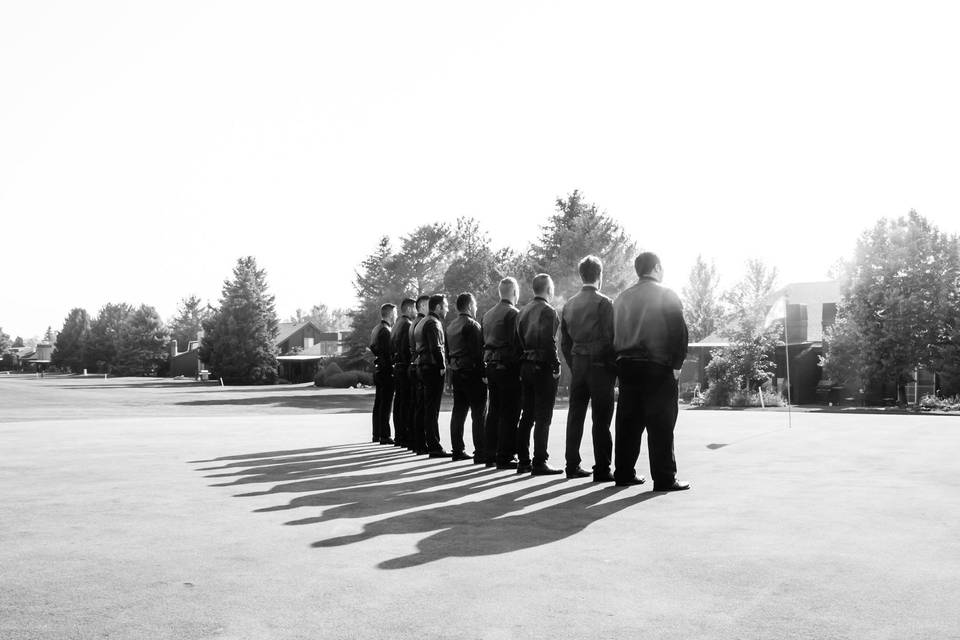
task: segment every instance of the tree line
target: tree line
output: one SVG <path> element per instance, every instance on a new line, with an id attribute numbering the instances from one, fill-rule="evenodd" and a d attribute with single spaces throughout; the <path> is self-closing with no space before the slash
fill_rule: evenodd
<path id="1" fill-rule="evenodd" d="M 502 278 L 513 275 L 522 283 L 529 282 L 536 273 L 550 273 L 555 280 L 557 301 L 560 305 L 580 289 L 577 264 L 587 254 L 598 255 L 604 261 L 604 290 L 615 295 L 633 282 L 633 261 L 637 253 L 637 245 L 615 219 L 584 198 L 579 189 L 555 200 L 555 212 L 542 224 L 539 236 L 521 251 L 508 247 L 496 247 L 478 220 L 464 216 L 452 224 L 438 223 L 421 225 L 402 237 L 396 247 L 388 236 L 382 237 L 377 246 L 359 265 L 354 282 L 358 304 L 350 313 L 352 331 L 347 339 L 355 352 L 362 352 L 369 342 L 370 331 L 379 323 L 379 306 L 386 301 L 398 303 L 402 298 L 437 293 L 455 296 L 462 292 L 471 292 L 476 296 L 480 315 L 498 302 L 497 285 Z M 521 303 L 532 297 L 529 287 L 521 286 Z"/>
<path id="2" fill-rule="evenodd" d="M 612 298 L 636 280 L 632 262 L 639 248 L 619 223 L 576 190 L 555 200 L 555 211 L 542 223 L 539 235 L 520 252 L 510 247 L 496 247 L 477 219 L 463 217 L 454 222 L 419 225 L 395 244 L 385 236 L 355 271 L 356 306 L 348 311 L 316 304 L 309 312 L 298 309 L 291 322 L 313 321 L 326 331 L 342 330 L 349 323 L 348 344 L 356 355 L 365 352 L 371 330 L 379 321 L 379 305 L 423 294 L 474 292 L 481 313 L 498 302 L 497 283 L 508 274 L 528 283 L 537 272 L 550 273 L 555 279 L 558 307 L 580 289 L 576 265 L 584 255 L 596 254 L 604 261 L 604 292 Z M 824 375 L 835 382 L 876 390 L 903 385 L 919 366 L 939 373 L 943 389 L 960 392 L 960 257 L 957 235 L 944 233 L 913 210 L 905 217 L 881 220 L 859 237 L 853 257 L 832 268 L 842 285 L 836 323 L 825 332 Z M 273 296 L 269 294 L 265 273 L 251 256 L 239 259 L 216 307 L 190 296 L 181 300 L 176 315 L 165 324 L 153 306 L 109 302 L 93 318 L 82 307 L 71 310 L 55 340 L 54 365 L 77 372 L 85 369 L 123 375 L 161 373 L 167 361 L 167 343 L 175 338 L 181 351 L 203 330 L 200 357 L 215 374 L 230 382 L 272 382 L 276 377 L 275 341 L 279 324 Z M 692 342 L 716 333 L 727 340 L 728 346 L 714 351 L 706 372 L 718 405 L 739 393 L 751 393 L 764 386 L 774 375 L 773 353 L 783 334 L 783 325 L 765 323 L 778 271 L 756 259 L 748 260 L 743 278 L 722 291 L 716 264 L 699 255 L 681 292 Z M 0 330 L 0 347 L 10 347 L 10 337 Z M 531 297 L 529 287 L 522 287 L 522 303 Z"/>
<path id="3" fill-rule="evenodd" d="M 85 371 L 124 376 L 164 375 L 169 365 L 169 348 L 172 341 L 176 341 L 178 351 L 185 351 L 190 343 L 201 338 L 201 357 L 220 376 L 234 383 L 267 382 L 276 380 L 275 339 L 278 322 L 272 298 L 267 291 L 265 272 L 258 268 L 252 257 L 238 259 L 232 279 L 224 282 L 223 294 L 217 306 L 212 306 L 193 294 L 180 300 L 176 314 L 165 323 L 153 306 L 142 304 L 138 306 L 123 302 L 106 304 L 92 317 L 85 308 L 74 308 L 67 315 L 58 334 L 48 327 L 44 340 L 54 345 L 51 364 L 61 370 L 79 373 Z M 347 311 L 318 304 L 306 312 L 299 308 L 289 322 L 313 321 L 323 331 L 343 330 L 347 323 Z M 24 347 L 24 341 L 19 337 L 13 341 L 0 328 L 0 354 L 12 347 Z"/>
<path id="4" fill-rule="evenodd" d="M 881 397 L 895 397 L 905 401 L 904 385 L 914 380 L 916 371 L 921 368 L 937 374 L 938 385 L 944 395 L 960 394 L 960 243 L 956 234 L 944 233 L 913 209 L 904 217 L 880 220 L 860 235 L 852 258 L 833 264 L 830 276 L 840 281 L 841 291 L 835 324 L 826 328 L 824 338 L 823 377 L 835 384 L 862 391 L 866 399 L 876 402 Z M 754 393 L 772 379 L 776 368 L 773 356 L 775 347 L 784 340 L 784 324 L 765 322 L 778 272 L 756 260 L 748 260 L 745 278 L 724 293 L 718 293 L 719 280 L 715 265 L 698 256 L 682 296 L 693 342 L 715 333 L 729 341 L 729 346 L 713 350 L 706 372 L 710 385 L 706 401 L 711 404 L 727 404 Z"/>

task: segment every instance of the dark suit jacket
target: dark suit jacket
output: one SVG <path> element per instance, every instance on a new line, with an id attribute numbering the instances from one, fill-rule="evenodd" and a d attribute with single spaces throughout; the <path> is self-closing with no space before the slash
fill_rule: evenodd
<path id="1" fill-rule="evenodd" d="M 561 349 L 567 363 L 572 366 L 573 355 L 587 355 L 608 359 L 612 363 L 614 359 L 613 341 L 614 337 L 614 313 L 612 300 L 599 292 L 593 286 L 584 286 L 581 291 L 574 296 L 564 305 L 561 320 Z"/>
<path id="2" fill-rule="evenodd" d="M 682 303 L 676 293 L 651 278 L 641 278 L 638 283 L 621 293 L 614 302 L 614 346 L 617 357 L 660 364 L 676 370 L 681 369 L 688 348 L 688 331 L 683 315 Z"/>
<path id="3" fill-rule="evenodd" d="M 518 310 L 509 300 L 502 300 L 483 316 L 482 331 L 484 346 L 484 362 L 500 364 L 509 366 L 518 364 L 520 359 L 521 351 L 516 329 L 516 321 L 518 314 Z"/>
<path id="4" fill-rule="evenodd" d="M 517 335 L 522 352 L 521 361 L 535 362 L 550 365 L 554 372 L 559 372 L 560 366 L 556 338 L 560 323 L 560 319 L 555 309 L 547 303 L 545 299 L 538 296 L 520 310 L 517 319 Z"/>
<path id="5" fill-rule="evenodd" d="M 452 320 L 446 330 L 446 345 L 450 371 L 477 371 L 482 369 L 483 363 L 483 342 L 481 326 L 476 320 L 467 313 L 460 312 L 458 317 Z"/>

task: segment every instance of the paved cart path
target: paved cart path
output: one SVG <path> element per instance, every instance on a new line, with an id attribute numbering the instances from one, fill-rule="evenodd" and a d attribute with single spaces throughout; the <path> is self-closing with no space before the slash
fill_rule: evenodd
<path id="1" fill-rule="evenodd" d="M 0 380 L 0 638 L 679 638 L 960 638 L 960 469 L 960 418 L 796 414 L 790 431 L 781 412 L 682 412 L 676 449 L 682 477 L 694 483 L 692 492 L 655 494 L 646 486 L 618 490 L 580 480 L 522 477 L 461 462 L 430 460 L 366 442 L 370 427 L 362 399 L 325 406 L 317 389 L 223 390 L 152 386 L 142 381 Z M 297 406 L 182 403 L 214 399 L 304 396 Z M 550 450 L 555 463 L 561 464 L 564 411 L 556 412 Z"/>

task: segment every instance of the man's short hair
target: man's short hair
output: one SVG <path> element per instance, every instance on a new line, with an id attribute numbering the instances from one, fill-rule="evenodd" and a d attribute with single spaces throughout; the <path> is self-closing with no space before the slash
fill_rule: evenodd
<path id="1" fill-rule="evenodd" d="M 416 303 L 414 299 L 407 297 L 402 300 L 400 307 L 402 313 L 406 314 L 411 311 L 415 309 Z"/>
<path id="2" fill-rule="evenodd" d="M 456 307 L 459 312 L 468 312 L 470 305 L 475 299 L 472 293 L 464 292 L 459 294 L 456 300 Z"/>
<path id="3" fill-rule="evenodd" d="M 635 261 L 635 269 L 638 276 L 641 277 L 648 275 L 660 264 L 660 259 L 654 252 L 643 252 L 638 255 Z"/>
<path id="4" fill-rule="evenodd" d="M 380 315 L 382 319 L 388 318 L 390 314 L 397 306 L 391 303 L 386 303 L 381 305 L 380 310 Z"/>
<path id="5" fill-rule="evenodd" d="M 578 269 L 582 282 L 587 283 L 596 283 L 601 277 L 603 268 L 601 259 L 593 255 L 588 255 L 579 262 Z"/>
<path id="6" fill-rule="evenodd" d="M 429 297 L 429 311 L 435 311 L 438 307 L 442 305 L 445 300 L 445 296 L 441 294 L 436 294 Z"/>
<path id="7" fill-rule="evenodd" d="M 423 303 L 428 303 L 429 308 L 429 303 L 431 296 L 424 294 L 419 296 L 416 300 L 416 304 L 415 304 L 417 311 L 419 311 Z"/>
<path id="8" fill-rule="evenodd" d="M 535 276 L 532 282 L 532 288 L 535 295 L 543 295 L 547 293 L 552 283 L 552 279 L 549 274 L 542 273 Z"/>
<path id="9" fill-rule="evenodd" d="M 519 292 L 519 285 L 516 279 L 512 277 L 506 277 L 501 280 L 498 286 L 498 291 L 502 300 L 508 298 L 510 294 Z"/>

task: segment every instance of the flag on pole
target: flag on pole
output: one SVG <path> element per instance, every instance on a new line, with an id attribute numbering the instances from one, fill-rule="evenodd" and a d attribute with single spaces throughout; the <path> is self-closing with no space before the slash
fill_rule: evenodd
<path id="1" fill-rule="evenodd" d="M 786 316 L 786 296 L 784 295 L 778 298 L 767 313 L 764 320 L 763 327 L 766 329 L 778 321 L 783 320 L 785 324 Z"/>
<path id="2" fill-rule="evenodd" d="M 790 364 L 789 337 L 786 328 L 786 313 L 788 301 L 786 292 L 778 298 L 766 315 L 764 321 L 764 329 L 768 328 L 778 321 L 783 320 L 784 326 L 784 349 L 786 376 L 787 407 L 788 421 L 788 428 L 792 426 L 791 406 L 792 402 L 790 384 Z"/>

